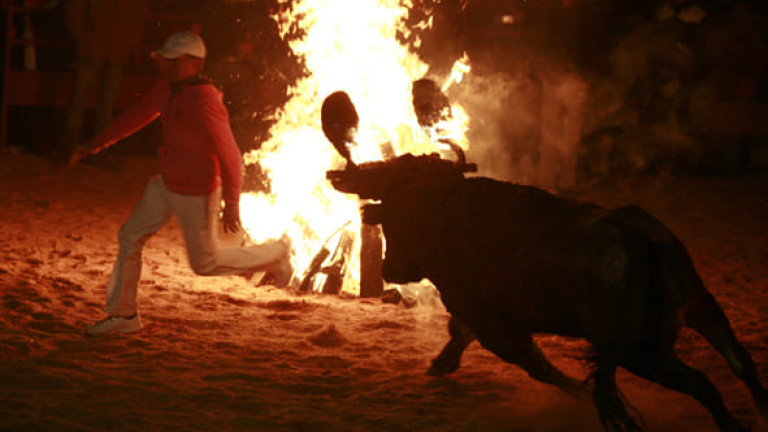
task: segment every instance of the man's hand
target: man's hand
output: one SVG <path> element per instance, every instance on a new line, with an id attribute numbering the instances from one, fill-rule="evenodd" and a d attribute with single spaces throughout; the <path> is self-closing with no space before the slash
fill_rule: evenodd
<path id="1" fill-rule="evenodd" d="M 239 232 L 242 228 L 238 204 L 225 203 L 222 216 L 222 222 L 223 228 L 225 233 L 235 233 Z"/>
<path id="2" fill-rule="evenodd" d="M 73 152 L 70 156 L 69 161 L 69 165 L 71 166 L 76 164 L 83 159 L 93 155 L 98 152 L 89 144 L 91 143 L 88 143 L 77 146 Z"/>

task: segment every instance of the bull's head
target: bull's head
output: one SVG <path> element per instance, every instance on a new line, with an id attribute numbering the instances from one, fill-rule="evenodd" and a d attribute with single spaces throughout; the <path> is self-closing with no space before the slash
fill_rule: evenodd
<path id="1" fill-rule="evenodd" d="M 377 204 L 368 204 L 363 207 L 363 222 L 369 224 L 381 224 L 386 241 L 386 254 L 383 267 L 383 276 L 386 281 L 397 283 L 416 282 L 429 275 L 423 271 L 427 246 L 425 234 L 429 231 L 434 217 L 434 204 L 455 185 L 464 180 L 463 172 L 454 162 L 441 159 L 436 155 L 415 156 L 409 154 L 387 161 L 371 162 L 349 167 L 342 171 L 329 171 L 327 176 L 334 188 L 342 192 L 356 194 L 362 198 L 381 201 Z"/>
<path id="2" fill-rule="evenodd" d="M 404 188 L 411 185 L 425 182 L 430 183 L 450 181 L 455 181 L 463 178 L 463 167 L 453 162 L 441 159 L 435 154 L 420 156 L 406 155 L 386 161 L 369 162 L 358 165 L 350 165 L 344 170 L 328 171 L 327 176 L 334 188 L 342 192 L 355 194 L 365 199 L 384 200 L 391 191 Z"/>
<path id="3" fill-rule="evenodd" d="M 380 204 L 368 204 L 363 207 L 363 222 L 369 224 L 381 224 L 386 242 L 386 254 L 383 266 L 383 276 L 386 281 L 397 283 L 415 282 L 430 276 L 423 270 L 430 267 L 429 237 L 428 233 L 434 229 L 434 212 L 443 195 L 450 192 L 453 186 L 463 181 L 465 172 L 476 171 L 476 165 L 467 163 L 462 148 L 450 141 L 442 141 L 451 147 L 457 155 L 457 161 L 442 160 L 437 154 L 418 156 L 407 154 L 387 161 L 371 162 L 355 165 L 344 147 L 337 144 L 346 138 L 333 135 L 336 124 L 356 124 L 358 116 L 344 113 L 355 113 L 354 106 L 344 92 L 337 92 L 328 97 L 324 103 L 322 114 L 323 131 L 342 156 L 348 161 L 346 169 L 327 172 L 327 178 L 335 189 L 345 193 L 355 194 L 364 199 L 377 200 Z M 421 80 L 414 85 L 414 105 L 420 124 L 425 127 L 430 126 L 443 112 L 448 99 L 436 97 L 434 81 Z"/>

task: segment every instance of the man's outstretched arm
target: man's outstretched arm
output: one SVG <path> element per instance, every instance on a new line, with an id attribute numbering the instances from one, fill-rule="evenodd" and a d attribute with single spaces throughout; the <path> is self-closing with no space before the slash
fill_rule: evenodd
<path id="1" fill-rule="evenodd" d="M 85 158 L 95 154 L 109 147 L 118 141 L 138 131 L 156 119 L 160 114 L 160 101 L 169 96 L 170 88 L 166 82 L 159 80 L 145 96 L 128 108 L 94 138 L 76 148 L 70 157 L 69 164 L 73 165 Z"/>

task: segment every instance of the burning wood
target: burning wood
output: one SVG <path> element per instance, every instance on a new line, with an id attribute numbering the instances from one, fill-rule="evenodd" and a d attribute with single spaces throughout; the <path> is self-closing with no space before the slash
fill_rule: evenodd
<path id="1" fill-rule="evenodd" d="M 340 294 L 351 256 L 351 252 L 355 241 L 355 237 L 350 230 L 345 230 L 341 233 L 341 237 L 329 264 L 321 270 L 327 277 L 323 287 L 322 292 L 326 294 Z"/>
<path id="2" fill-rule="evenodd" d="M 355 240 L 355 236 L 347 228 L 350 222 L 347 222 L 333 233 L 323 244 L 320 249 L 315 255 L 303 275 L 298 287 L 301 292 L 313 292 L 318 283 L 317 276 L 321 274 L 325 276 L 321 293 L 338 294 L 341 290 L 348 267 L 351 253 Z"/>

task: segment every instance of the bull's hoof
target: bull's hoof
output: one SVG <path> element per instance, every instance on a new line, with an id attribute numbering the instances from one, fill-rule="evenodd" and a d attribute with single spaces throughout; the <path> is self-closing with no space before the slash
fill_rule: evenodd
<path id="1" fill-rule="evenodd" d="M 448 364 L 444 362 L 438 362 L 437 359 L 432 362 L 432 364 L 426 373 L 427 376 L 436 377 L 441 377 L 451 373 L 457 370 L 460 364 Z"/>

